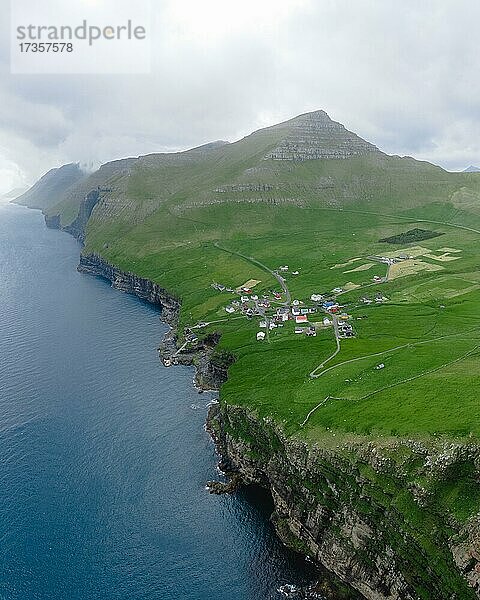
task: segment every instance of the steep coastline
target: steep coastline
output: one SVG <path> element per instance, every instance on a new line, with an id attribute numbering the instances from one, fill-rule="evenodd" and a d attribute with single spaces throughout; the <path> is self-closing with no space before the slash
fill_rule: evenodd
<path id="1" fill-rule="evenodd" d="M 381 449 L 372 442 L 361 442 L 338 449 L 323 449 L 285 436 L 278 424 L 264 419 L 240 407 L 221 402 L 211 408 L 207 421 L 207 428 L 215 442 L 224 471 L 234 475 L 236 482 L 261 485 L 272 494 L 275 508 L 272 520 L 278 534 L 284 543 L 327 568 L 368 600 L 469 599 L 480 597 L 480 557 L 479 553 L 480 525 L 471 519 L 461 526 L 448 515 L 438 515 L 439 508 L 429 504 L 429 492 L 417 486 L 407 474 L 413 466 L 421 475 L 440 482 L 467 463 L 477 472 L 480 464 L 480 449 L 474 445 L 460 445 L 447 449 L 429 449 L 413 442 L 396 440 L 393 446 Z M 160 348 L 160 356 L 176 356 L 172 364 L 194 365 L 196 369 L 195 382 L 200 389 L 219 389 L 227 377 L 228 365 L 217 364 L 215 350 L 218 338 L 211 336 L 186 352 L 177 354 L 177 328 L 181 302 L 162 287 L 133 273 L 125 273 L 96 254 L 81 254 L 78 270 L 110 281 L 113 287 L 162 307 L 162 318 L 170 327 Z M 399 449 L 404 450 L 403 443 L 408 448 L 409 458 L 400 464 L 391 458 Z M 425 518 L 429 519 L 426 533 L 414 529 Z M 443 465 L 442 469 L 429 469 L 428 465 Z"/>
<path id="2" fill-rule="evenodd" d="M 223 364 L 214 353 L 219 337 L 214 335 L 208 336 L 186 351 L 178 354 L 177 333 L 178 319 L 181 305 L 180 301 L 159 285 L 147 279 L 139 277 L 133 273 L 125 272 L 110 264 L 97 254 L 86 255 L 82 254 L 77 268 L 80 272 L 100 277 L 110 282 L 113 288 L 136 296 L 151 303 L 161 307 L 161 319 L 170 326 L 159 348 L 159 352 L 162 359 L 168 358 L 173 364 L 192 365 L 196 367 L 195 382 L 196 386 L 202 390 L 211 389 L 218 390 L 227 377 L 228 364 Z"/>
<path id="3" fill-rule="evenodd" d="M 111 282 L 113 288 L 136 296 L 153 304 L 161 306 L 162 310 L 162 320 L 172 327 L 175 327 L 178 321 L 178 316 L 180 308 L 180 301 L 175 298 L 159 285 L 147 279 L 139 277 L 133 273 L 126 273 L 102 259 L 99 255 L 94 254 L 86 255 L 81 254 L 77 270 L 80 272 L 101 277 Z"/>
<path id="4" fill-rule="evenodd" d="M 480 450 L 476 445 L 460 445 L 439 448 L 423 446 L 415 441 L 390 440 L 383 446 L 361 441 L 334 448 L 314 446 L 285 436 L 282 430 L 273 420 L 260 418 L 242 407 L 221 403 L 210 408 L 207 426 L 215 441 L 225 470 L 238 474 L 246 484 L 260 484 L 272 493 L 275 509 L 272 519 L 279 536 L 285 544 L 307 555 L 334 573 L 369 600 L 466 599 L 478 597 L 480 592 L 479 557 L 478 553 L 479 527 L 475 520 L 463 527 L 438 509 L 426 489 L 416 488 L 411 482 L 411 471 L 415 468 L 440 486 L 467 464 L 478 465 Z"/>

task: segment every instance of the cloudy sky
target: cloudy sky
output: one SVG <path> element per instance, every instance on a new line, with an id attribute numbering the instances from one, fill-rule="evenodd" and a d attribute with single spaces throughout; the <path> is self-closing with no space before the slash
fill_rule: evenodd
<path id="1" fill-rule="evenodd" d="M 480 163 L 480 111 L 479 42 L 480 2 L 476 0 L 249 0 L 155 0 L 149 29 L 153 38 L 153 65 L 149 75 L 11 75 L 10 70 L 8 0 L 0 0 L 0 193 L 33 180 L 53 166 L 73 161 L 94 165 L 120 157 L 159 151 L 185 149 L 214 139 L 234 140 L 254 130 L 310 110 L 324 109 L 335 119 L 387 152 L 426 159 L 453 170 Z M 103 0 L 76 0 L 86 8 Z M 116 5 L 135 6 L 131 0 L 116 0 Z"/>

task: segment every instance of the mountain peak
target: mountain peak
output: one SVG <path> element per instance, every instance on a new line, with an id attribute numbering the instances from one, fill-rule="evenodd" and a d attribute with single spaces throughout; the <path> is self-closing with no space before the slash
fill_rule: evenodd
<path id="1" fill-rule="evenodd" d="M 281 132 L 281 139 L 274 149 L 265 156 L 265 159 L 301 161 L 313 159 L 341 159 L 364 155 L 374 152 L 380 153 L 377 147 L 349 131 L 341 124 L 331 119 L 323 109 L 299 115 L 289 120 L 270 127 L 266 130 Z"/>
<path id="2" fill-rule="evenodd" d="M 465 169 L 464 170 L 463 172 L 480 172 L 480 168 L 476 166 L 471 165 Z"/>

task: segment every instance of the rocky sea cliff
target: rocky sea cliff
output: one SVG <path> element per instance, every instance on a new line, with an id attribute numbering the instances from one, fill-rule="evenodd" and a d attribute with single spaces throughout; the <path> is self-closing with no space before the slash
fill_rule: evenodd
<path id="1" fill-rule="evenodd" d="M 463 515 L 457 519 L 442 510 L 441 495 L 448 493 L 470 493 L 466 490 L 452 491 L 457 473 L 477 480 L 480 469 L 480 448 L 474 443 L 436 442 L 430 445 L 410 440 L 385 440 L 379 443 L 363 439 L 338 446 L 327 443 L 324 447 L 286 436 L 277 422 L 262 418 L 245 408 L 221 402 L 210 409 L 207 424 L 220 456 L 222 470 L 235 477 L 235 484 L 259 484 L 271 493 L 275 508 L 272 518 L 276 531 L 284 543 L 320 563 L 369 600 L 464 600 L 480 597 L 480 526 L 477 520 Z M 77 270 L 107 279 L 114 288 L 137 296 L 162 308 L 162 318 L 171 328 L 159 349 L 161 357 L 176 363 L 196 366 L 195 382 L 200 389 L 219 389 L 228 376 L 228 364 L 218 358 L 215 348 L 219 338 L 211 335 L 184 353 L 178 351 L 177 327 L 181 302 L 158 284 L 134 274 L 121 271 L 96 254 L 82 255 Z M 59 227 L 60 222 L 49 216 L 48 226 Z M 69 231 L 81 240 L 83 230 Z"/>

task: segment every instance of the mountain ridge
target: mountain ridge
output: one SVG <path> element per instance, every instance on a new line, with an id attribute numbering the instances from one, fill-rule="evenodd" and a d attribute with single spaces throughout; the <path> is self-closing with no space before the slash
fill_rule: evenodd
<path id="1" fill-rule="evenodd" d="M 114 195 L 118 202 L 118 211 L 125 212 L 121 204 L 131 200 L 129 189 L 133 187 L 135 196 L 144 190 L 144 201 L 140 213 L 147 215 L 155 209 L 155 197 L 161 202 L 182 193 L 193 195 L 192 186 L 196 186 L 198 197 L 189 201 L 189 205 L 214 203 L 218 201 L 218 190 L 227 188 L 233 202 L 237 202 L 249 191 L 261 191 L 260 196 L 280 201 L 303 203 L 303 198 L 297 198 L 299 187 L 313 194 L 319 189 L 332 189 L 333 177 L 325 172 L 313 181 L 310 173 L 295 177 L 290 176 L 293 170 L 301 171 L 302 162 L 310 170 L 309 165 L 314 165 L 314 170 L 330 170 L 328 166 L 339 160 L 354 160 L 372 162 L 380 171 L 388 167 L 388 161 L 402 161 L 419 166 L 419 162 L 409 158 L 391 157 L 329 117 L 325 111 L 319 110 L 302 114 L 274 125 L 259 129 L 232 143 L 221 141 L 212 142 L 183 151 L 171 153 L 154 153 L 106 162 L 95 172 L 70 181 L 58 181 L 55 198 L 42 190 L 52 172 L 47 174 L 19 199 L 21 203 L 41 208 L 48 215 L 60 214 L 63 226 L 72 222 L 87 194 L 95 189 L 114 190 L 102 193 L 100 198 L 108 202 Z M 202 170 L 218 174 L 210 186 L 204 187 L 205 175 Z M 223 190 L 222 203 L 228 198 Z M 425 162 L 426 168 L 437 168 Z M 143 183 L 137 176 L 143 174 Z M 343 201 L 331 198 L 332 202 Z M 133 179 L 137 185 L 130 185 Z M 276 199 L 273 190 L 278 192 Z"/>

